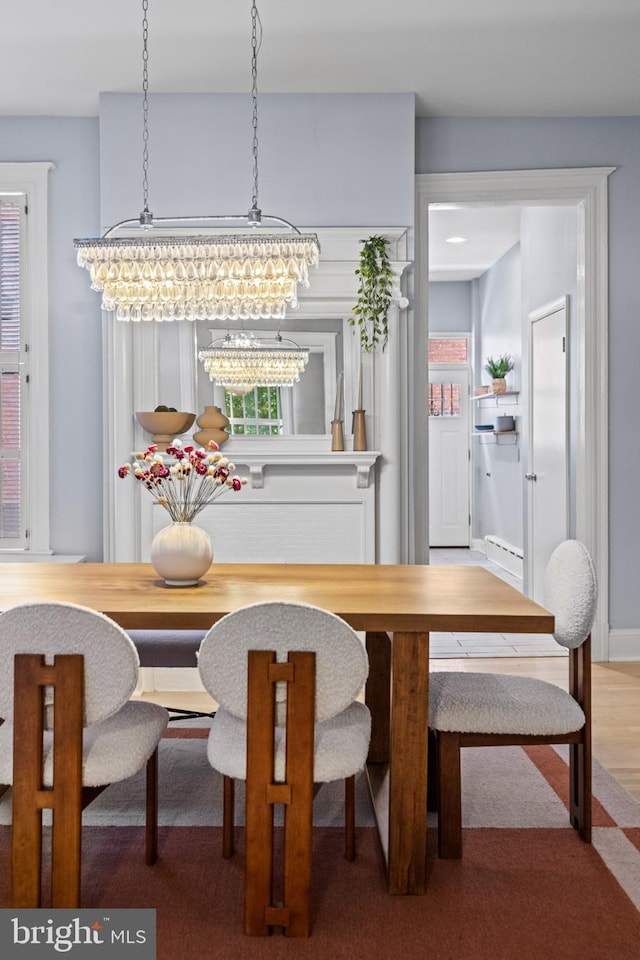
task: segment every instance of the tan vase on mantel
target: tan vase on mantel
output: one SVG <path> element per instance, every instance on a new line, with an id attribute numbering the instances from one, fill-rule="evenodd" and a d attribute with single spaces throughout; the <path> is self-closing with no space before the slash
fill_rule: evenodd
<path id="1" fill-rule="evenodd" d="M 506 378 L 497 378 L 492 380 L 492 394 L 504 394 L 506 391 Z"/>
<path id="2" fill-rule="evenodd" d="M 171 444 L 174 439 L 190 429 L 195 419 L 195 413 L 171 411 L 142 411 L 135 414 L 138 421 L 144 430 L 152 435 L 153 441 L 160 452 L 166 452 L 167 446 Z"/>
<path id="3" fill-rule="evenodd" d="M 197 418 L 196 423 L 201 429 L 193 435 L 193 439 L 201 446 L 206 447 L 210 440 L 214 441 L 220 446 L 226 442 L 229 438 L 229 434 L 224 428 L 229 425 L 229 420 L 219 407 L 213 406 L 205 406 L 204 412 Z"/>

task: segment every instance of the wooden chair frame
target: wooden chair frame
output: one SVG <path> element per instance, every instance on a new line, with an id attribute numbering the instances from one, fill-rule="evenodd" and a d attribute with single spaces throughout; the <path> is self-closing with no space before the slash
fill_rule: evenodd
<path id="1" fill-rule="evenodd" d="M 311 855 L 315 698 L 315 654 L 311 652 L 289 652 L 287 663 L 277 663 L 275 651 L 250 651 L 248 669 L 245 887 L 245 934 L 265 937 L 273 926 L 282 926 L 287 936 L 305 937 L 310 934 L 309 905 L 311 877 Z M 273 812 L 275 803 L 285 804 L 284 849 L 284 905 L 272 905 L 273 851 Z M 287 682 L 286 747 L 285 783 L 274 783 L 276 700 L 276 682 Z"/>
<path id="2" fill-rule="evenodd" d="M 83 656 L 75 654 L 55 657 L 53 666 L 48 666 L 43 655 L 15 655 L 14 682 L 14 757 L 12 828 L 12 905 L 17 908 L 36 908 L 41 906 L 42 834 L 42 809 L 53 809 L 51 895 L 51 907 L 77 908 L 80 898 L 81 819 L 82 801 L 82 749 L 84 670 Z M 53 739 L 54 763 L 52 787 L 43 787 L 43 739 L 45 727 L 45 690 L 48 686 L 53 688 Z"/>
<path id="3" fill-rule="evenodd" d="M 579 648 L 569 650 L 569 693 L 581 706 L 585 715 L 585 725 L 579 730 L 569 734 L 528 736 L 520 735 L 430 731 L 436 750 L 436 790 L 438 813 L 438 851 L 441 858 L 461 858 L 462 852 L 460 749 L 464 747 L 516 745 L 531 745 L 565 743 L 570 745 L 570 797 L 569 810 L 570 822 L 585 842 L 591 843 L 592 816 L 591 692 L 591 640 L 590 635 Z"/>
<path id="4" fill-rule="evenodd" d="M 51 908 L 77 908 L 80 903 L 81 869 L 81 810 L 103 791 L 104 787 L 82 788 L 84 688 L 84 657 L 79 654 L 56 655 L 52 666 L 46 664 L 44 654 L 17 654 L 14 659 L 14 733 L 11 865 L 12 889 L 11 900 L 13 908 L 37 908 L 41 906 L 42 889 L 42 809 L 53 810 L 51 886 Z M 146 841 L 145 859 L 149 865 L 157 860 L 157 749 L 147 762 Z M 51 788 L 43 785 L 43 740 L 46 723 L 45 691 L 46 687 L 53 688 L 53 782 Z"/>

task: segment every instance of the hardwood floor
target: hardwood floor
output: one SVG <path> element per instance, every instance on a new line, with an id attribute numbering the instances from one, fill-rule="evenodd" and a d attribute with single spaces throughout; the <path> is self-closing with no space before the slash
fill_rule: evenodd
<path id="1" fill-rule="evenodd" d="M 595 663 L 592 667 L 593 693 L 593 741 L 594 755 L 635 799 L 640 801 L 640 662 L 622 663 Z M 538 677 L 567 688 L 568 664 L 566 658 L 550 657 L 501 657 L 493 659 L 485 657 L 475 659 L 467 657 L 461 659 L 437 659 L 432 661 L 432 669 L 508 673 Z M 215 708 L 215 704 L 206 693 L 157 691 L 143 697 L 165 705 L 207 711 Z"/>

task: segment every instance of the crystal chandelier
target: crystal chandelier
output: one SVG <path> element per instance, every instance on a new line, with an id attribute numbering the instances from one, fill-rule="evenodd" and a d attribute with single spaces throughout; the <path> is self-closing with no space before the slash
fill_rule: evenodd
<path id="1" fill-rule="evenodd" d="M 234 392 L 245 392 L 255 386 L 291 387 L 297 382 L 308 361 L 309 352 L 290 340 L 284 340 L 279 333 L 272 339 L 258 339 L 251 333 L 241 331 L 215 340 L 204 350 L 199 351 L 198 357 L 211 380 Z"/>
<path id="2" fill-rule="evenodd" d="M 89 271 L 92 289 L 102 293 L 102 308 L 124 321 L 157 320 L 220 320 L 284 318 L 287 308 L 297 308 L 297 285 L 309 287 L 308 268 L 318 263 L 320 249 L 316 234 L 302 234 L 294 225 L 279 217 L 263 214 L 258 205 L 258 95 L 257 80 L 258 26 L 261 40 L 262 28 L 255 0 L 251 4 L 252 36 L 252 124 L 253 188 L 251 206 L 247 215 L 215 215 L 154 218 L 149 209 L 148 192 L 148 0 L 142 0 L 143 28 L 143 209 L 138 218 L 123 220 L 108 229 L 101 238 L 75 240 L 78 265 Z M 197 224 L 212 226 L 222 223 L 243 222 L 250 231 L 222 234 L 175 235 L 175 227 Z M 114 236 L 119 230 L 135 226 L 144 231 L 138 236 Z M 263 233 L 263 221 L 268 221 L 277 228 Z M 173 235 L 154 232 L 153 228 L 161 225 Z"/>

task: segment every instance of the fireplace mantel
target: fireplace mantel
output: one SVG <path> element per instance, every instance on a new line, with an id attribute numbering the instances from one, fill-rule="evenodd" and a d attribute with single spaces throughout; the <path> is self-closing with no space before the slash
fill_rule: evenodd
<path id="1" fill-rule="evenodd" d="M 271 437 L 266 439 L 258 438 L 243 439 L 233 438 L 223 446 L 222 451 L 233 462 L 240 473 L 245 473 L 253 489 L 263 489 L 265 480 L 265 472 L 274 467 L 284 467 L 294 473 L 299 468 L 316 467 L 321 474 L 323 468 L 330 472 L 345 467 L 347 477 L 352 470 L 357 489 L 369 488 L 373 468 L 380 455 L 379 451 L 331 451 L 324 436 L 320 441 L 314 437 Z"/>
<path id="2" fill-rule="evenodd" d="M 231 437 L 222 450 L 250 482 L 238 497 L 224 497 L 203 511 L 197 522 L 211 532 L 218 561 L 240 562 L 250 552 L 250 559 L 267 562 L 404 562 L 403 526 L 406 510 L 403 477 L 407 477 L 406 452 L 402 443 L 406 410 L 405 386 L 407 382 L 404 276 L 407 266 L 407 229 L 378 227 L 303 228 L 318 233 L 322 249 L 319 267 L 310 272 L 310 287 L 302 291 L 298 310 L 289 317 L 302 327 L 318 317 L 342 321 L 345 405 L 350 412 L 349 398 L 355 396 L 360 361 L 364 359 L 367 432 L 372 451 L 352 451 L 353 437 L 345 433 L 345 451 L 331 451 L 331 435 L 278 437 Z M 117 480 L 117 468 L 149 439 L 135 422 L 135 410 L 150 410 L 163 401 L 187 410 L 196 410 L 196 364 L 193 346 L 193 326 L 187 321 L 172 323 L 118 323 L 108 315 L 103 318 L 105 367 L 106 437 L 105 468 L 114 481 L 106 485 L 105 522 L 105 560 L 113 561 L 146 560 L 154 533 L 170 519 L 135 482 Z M 393 298 L 389 314 L 390 337 L 386 350 L 361 357 L 357 335 L 347 323 L 357 296 L 357 269 L 361 237 L 374 234 L 387 235 L 393 272 Z M 345 416 L 345 431 L 350 428 L 350 413 Z"/>

